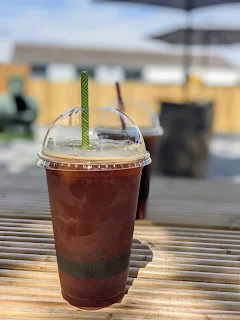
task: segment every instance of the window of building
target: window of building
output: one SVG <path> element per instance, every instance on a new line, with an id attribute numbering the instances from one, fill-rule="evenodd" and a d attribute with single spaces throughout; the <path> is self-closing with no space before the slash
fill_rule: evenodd
<path id="1" fill-rule="evenodd" d="M 31 71 L 32 77 L 41 78 L 46 78 L 47 68 L 47 66 L 45 65 L 32 65 Z"/>
<path id="2" fill-rule="evenodd" d="M 95 75 L 94 68 L 92 67 L 87 67 L 81 66 L 83 67 L 77 66 L 77 77 L 80 77 L 81 72 L 83 71 L 87 71 L 88 73 L 89 78 L 90 78 L 94 79 Z"/>
<path id="3" fill-rule="evenodd" d="M 140 80 L 142 76 L 141 71 L 140 69 L 125 69 L 125 79 L 128 80 Z"/>

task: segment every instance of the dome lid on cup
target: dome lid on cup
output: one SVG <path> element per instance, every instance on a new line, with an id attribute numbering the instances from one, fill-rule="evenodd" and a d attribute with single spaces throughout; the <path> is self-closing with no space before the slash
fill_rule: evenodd
<path id="1" fill-rule="evenodd" d="M 145 166 L 151 162 L 150 156 L 146 149 L 142 135 L 137 126 L 122 112 L 114 108 L 89 108 L 89 146 L 82 146 L 82 113 L 83 109 L 80 107 L 70 109 L 60 115 L 46 133 L 42 149 L 38 154 L 37 165 L 48 169 L 57 170 L 115 170 L 125 168 L 131 168 Z"/>
<path id="2" fill-rule="evenodd" d="M 143 136 L 160 136 L 163 134 L 163 130 L 160 124 L 159 117 L 158 115 L 147 103 L 136 100 L 124 100 L 124 102 L 121 110 L 123 110 L 126 114 L 139 128 Z M 119 109 L 119 101 L 115 101 L 108 106 Z"/>

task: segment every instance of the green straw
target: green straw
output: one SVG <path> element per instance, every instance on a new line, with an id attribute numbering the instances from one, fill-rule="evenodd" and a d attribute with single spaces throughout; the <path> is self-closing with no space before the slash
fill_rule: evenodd
<path id="1" fill-rule="evenodd" d="M 88 147 L 89 145 L 89 114 L 88 95 L 88 74 L 86 71 L 82 71 L 84 72 L 81 72 L 81 96 L 82 116 L 82 147 Z"/>

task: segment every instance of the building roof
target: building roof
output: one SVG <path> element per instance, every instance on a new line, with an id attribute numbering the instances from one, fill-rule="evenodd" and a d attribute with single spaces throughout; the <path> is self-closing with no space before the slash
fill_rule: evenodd
<path id="1" fill-rule="evenodd" d="M 99 49 L 65 47 L 45 45 L 21 44 L 16 44 L 13 51 L 13 56 L 12 60 L 15 62 L 34 64 L 58 63 L 70 63 L 82 66 L 94 66 L 106 64 L 107 65 L 119 65 L 131 68 L 139 68 L 145 65 L 154 65 L 178 66 L 183 64 L 183 56 L 179 54 L 163 53 L 159 52 L 137 51 L 128 51 L 118 50 L 118 51 Z M 208 66 L 219 68 L 233 69 L 233 66 L 221 57 L 212 55 L 207 58 Z M 204 57 L 199 55 L 194 55 L 191 59 L 193 66 L 202 66 Z"/>

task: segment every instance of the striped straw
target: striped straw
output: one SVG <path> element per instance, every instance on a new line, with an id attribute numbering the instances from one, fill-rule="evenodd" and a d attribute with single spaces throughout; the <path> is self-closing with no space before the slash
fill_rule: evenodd
<path id="1" fill-rule="evenodd" d="M 81 72 L 81 96 L 82 116 L 82 147 L 88 147 L 89 145 L 89 114 L 88 95 L 88 74 L 86 71 L 82 71 L 84 72 Z"/>

